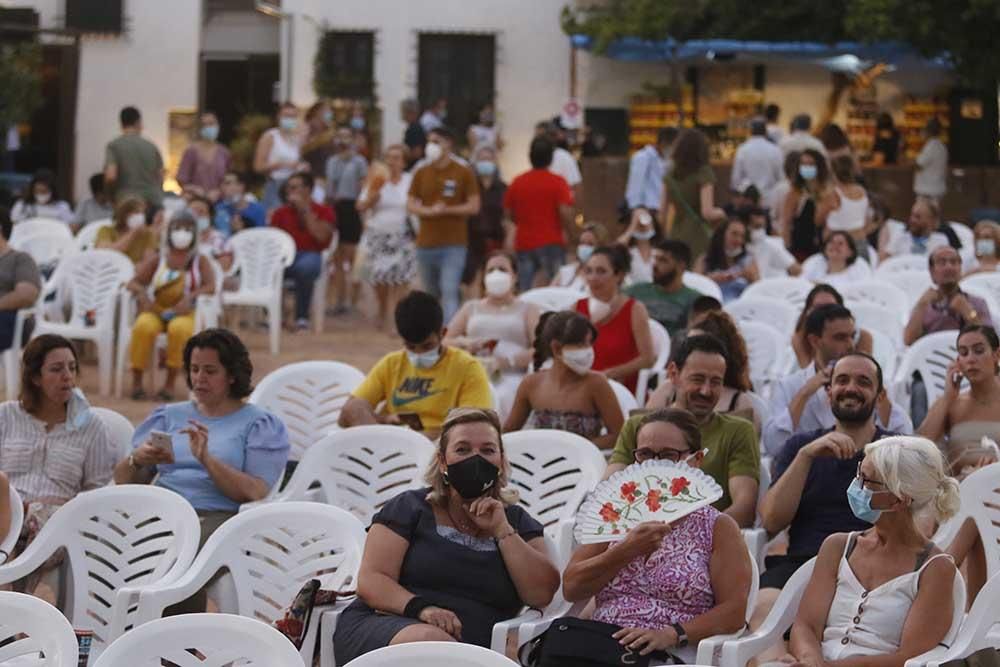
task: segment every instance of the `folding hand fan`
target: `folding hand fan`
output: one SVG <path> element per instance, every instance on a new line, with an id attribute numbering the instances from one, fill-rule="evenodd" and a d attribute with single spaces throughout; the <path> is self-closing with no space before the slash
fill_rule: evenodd
<path id="1" fill-rule="evenodd" d="M 699 469 L 680 463 L 652 460 L 631 465 L 598 485 L 581 507 L 577 515 L 574 534 L 577 542 L 581 544 L 616 541 L 624 538 L 628 531 L 641 523 L 651 521 L 673 522 L 721 498 L 724 490 L 714 479 Z"/>

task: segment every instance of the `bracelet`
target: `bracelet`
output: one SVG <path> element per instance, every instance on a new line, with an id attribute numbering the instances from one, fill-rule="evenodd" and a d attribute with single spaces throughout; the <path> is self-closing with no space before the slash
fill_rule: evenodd
<path id="1" fill-rule="evenodd" d="M 498 545 L 511 536 L 517 534 L 517 529 L 511 528 L 508 532 L 499 537 L 494 538 L 496 544 Z"/>
<path id="2" fill-rule="evenodd" d="M 435 605 L 432 602 L 420 596 L 414 596 L 407 603 L 403 611 L 403 616 L 419 620 L 419 614 L 426 608 Z"/>

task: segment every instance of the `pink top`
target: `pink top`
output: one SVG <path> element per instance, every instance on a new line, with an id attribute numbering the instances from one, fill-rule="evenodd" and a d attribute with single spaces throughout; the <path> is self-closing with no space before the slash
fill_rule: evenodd
<path id="1" fill-rule="evenodd" d="M 196 144 L 191 144 L 184 152 L 178 169 L 177 180 L 182 186 L 195 185 L 206 191 L 218 190 L 221 186 L 225 174 L 230 167 L 231 159 L 229 150 L 221 144 L 217 144 L 211 161 L 204 161 Z"/>
<path id="2" fill-rule="evenodd" d="M 715 604 L 709 569 L 712 553 L 714 525 L 720 513 L 708 505 L 681 519 L 664 538 L 661 546 L 646 559 L 638 557 L 621 569 L 614 579 L 595 596 L 596 607 L 592 619 L 627 627 L 661 629 L 675 623 L 685 623 L 710 610 Z"/>

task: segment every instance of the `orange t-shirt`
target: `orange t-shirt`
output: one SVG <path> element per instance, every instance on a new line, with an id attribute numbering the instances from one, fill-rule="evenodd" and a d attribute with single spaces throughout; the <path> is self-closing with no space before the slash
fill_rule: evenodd
<path id="1" fill-rule="evenodd" d="M 471 197 L 479 194 L 478 183 L 472 171 L 467 165 L 452 158 L 443 168 L 429 163 L 419 168 L 413 176 L 409 194 L 418 200 L 425 206 L 430 206 L 440 201 L 448 205 L 460 205 L 466 203 Z M 416 246 L 423 248 L 430 248 L 455 245 L 465 246 L 468 242 L 467 223 L 468 216 L 448 215 L 447 216 L 421 217 L 419 229 L 416 240 Z"/>

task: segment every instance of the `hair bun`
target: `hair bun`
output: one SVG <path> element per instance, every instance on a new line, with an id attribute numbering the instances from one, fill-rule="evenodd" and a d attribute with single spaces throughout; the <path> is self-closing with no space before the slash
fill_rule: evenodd
<path id="1" fill-rule="evenodd" d="M 960 510 L 961 502 L 959 484 L 953 477 L 946 476 L 941 479 L 934 500 L 934 507 L 939 521 L 945 521 L 955 515 Z"/>

